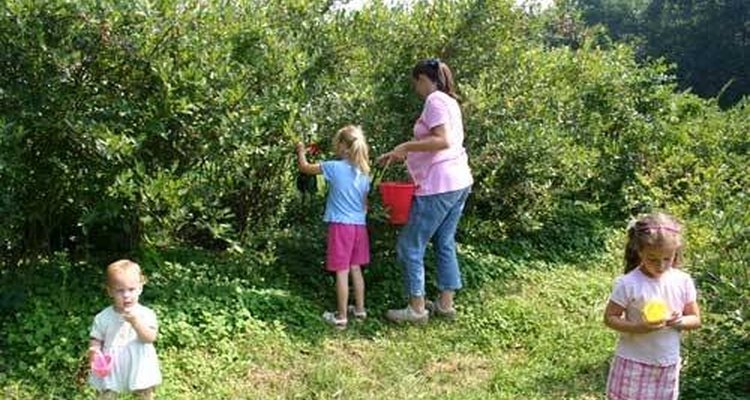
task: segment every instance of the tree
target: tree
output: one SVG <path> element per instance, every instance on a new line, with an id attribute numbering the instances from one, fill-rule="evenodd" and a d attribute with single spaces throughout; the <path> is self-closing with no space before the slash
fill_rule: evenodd
<path id="1" fill-rule="evenodd" d="M 750 93 L 750 4 L 745 0 L 697 0 L 688 2 L 673 0 L 653 0 L 646 10 L 644 16 L 644 32 L 646 36 L 646 51 L 650 56 L 657 57 L 663 56 L 677 65 L 677 73 L 681 88 L 689 88 L 698 95 L 705 97 L 720 95 L 720 103 L 724 106 L 732 105 L 739 101 L 743 95 Z"/>
<path id="2" fill-rule="evenodd" d="M 675 64 L 680 90 L 689 89 L 703 98 L 719 96 L 720 104 L 725 107 L 735 104 L 745 95 L 750 93 L 750 2 L 743 0 L 578 0 L 571 3 L 562 2 L 563 6 L 572 6 L 580 11 L 583 19 L 588 25 L 604 25 L 613 39 L 638 43 L 642 54 L 649 58 L 663 58 Z"/>

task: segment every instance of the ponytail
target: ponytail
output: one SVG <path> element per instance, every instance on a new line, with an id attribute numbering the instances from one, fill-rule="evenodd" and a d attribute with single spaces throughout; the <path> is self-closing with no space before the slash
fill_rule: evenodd
<path id="1" fill-rule="evenodd" d="M 339 130 L 334 137 L 334 143 L 338 144 L 342 142 L 345 146 L 347 159 L 365 175 L 369 175 L 370 171 L 369 160 L 369 149 L 363 132 L 360 126 L 348 125 Z"/>
<path id="2" fill-rule="evenodd" d="M 624 259 L 625 263 L 624 273 L 626 274 L 634 269 L 640 265 L 641 263 L 638 244 L 636 238 L 635 228 L 635 224 L 631 224 L 627 230 L 627 241 L 625 249 Z"/>

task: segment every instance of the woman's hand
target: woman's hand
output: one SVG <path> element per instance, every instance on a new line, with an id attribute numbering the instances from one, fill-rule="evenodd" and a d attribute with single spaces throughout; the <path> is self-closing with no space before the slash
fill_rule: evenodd
<path id="1" fill-rule="evenodd" d="M 404 144 L 399 144 L 401 145 L 396 146 L 393 150 L 382 155 L 378 157 L 377 162 L 382 165 L 388 163 L 395 161 L 399 162 L 405 160 L 407 155 L 407 152 Z"/>

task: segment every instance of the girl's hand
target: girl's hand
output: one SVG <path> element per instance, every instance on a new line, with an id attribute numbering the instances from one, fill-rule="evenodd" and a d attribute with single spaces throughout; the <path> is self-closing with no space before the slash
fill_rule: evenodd
<path id="1" fill-rule="evenodd" d="M 303 143 L 299 142 L 295 144 L 296 153 L 299 154 L 304 154 L 306 151 L 305 145 Z"/>
<path id="2" fill-rule="evenodd" d="M 681 330 L 683 321 L 682 319 L 682 315 L 680 313 L 674 312 L 673 312 L 670 318 L 664 324 L 668 327 L 674 328 L 678 330 Z"/>
<path id="3" fill-rule="evenodd" d="M 135 325 L 137 320 L 137 318 L 135 314 L 133 314 L 129 311 L 126 311 L 122 313 L 122 315 L 123 319 L 132 325 Z"/>
<path id="4" fill-rule="evenodd" d="M 132 327 L 135 331 L 137 335 L 140 340 L 147 343 L 151 343 L 155 341 L 157 333 L 155 329 L 146 325 L 133 314 L 126 310 L 122 315 L 122 316 Z"/>
<path id="5" fill-rule="evenodd" d="M 655 331 L 660 330 L 666 327 L 666 321 L 662 320 L 657 322 L 651 323 L 644 321 L 637 325 L 638 330 L 642 333 L 649 333 Z"/>
<path id="6" fill-rule="evenodd" d="M 101 351 L 102 345 L 102 341 L 92 338 L 90 340 L 90 345 L 88 351 L 88 356 L 89 362 L 90 364 L 93 360 L 96 354 Z"/>
<path id="7" fill-rule="evenodd" d="M 675 324 L 680 318 L 682 316 L 681 314 L 676 312 L 672 312 L 670 316 L 670 318 L 665 321 L 666 326 L 671 326 Z"/>
<path id="8" fill-rule="evenodd" d="M 316 175 L 322 173 L 321 165 L 317 163 L 310 164 L 307 159 L 306 154 L 309 149 L 311 153 L 318 150 L 317 146 L 316 144 L 314 148 L 312 143 L 309 148 L 307 149 L 303 143 L 300 142 L 296 144 L 297 160 L 299 170 L 303 173 L 309 175 Z"/>

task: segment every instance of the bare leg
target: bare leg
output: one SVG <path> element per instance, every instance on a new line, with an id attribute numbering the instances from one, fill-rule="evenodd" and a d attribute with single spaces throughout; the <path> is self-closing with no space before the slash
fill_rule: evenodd
<path id="1" fill-rule="evenodd" d="M 337 306 L 337 319 L 347 319 L 348 303 L 348 298 L 349 292 L 348 279 L 349 271 L 346 270 L 342 271 L 336 271 L 336 284 Z"/>
<path id="2" fill-rule="evenodd" d="M 352 265 L 350 269 L 350 273 L 354 290 L 355 304 L 355 311 L 360 313 L 365 311 L 365 285 L 361 269 L 359 265 Z"/>

